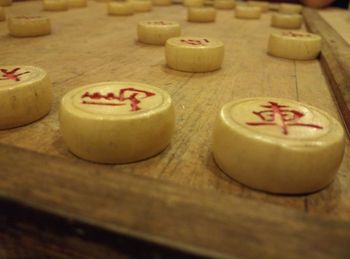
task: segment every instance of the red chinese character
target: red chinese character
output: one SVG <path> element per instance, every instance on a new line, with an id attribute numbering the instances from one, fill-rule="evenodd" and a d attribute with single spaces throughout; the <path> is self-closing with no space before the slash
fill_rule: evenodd
<path id="1" fill-rule="evenodd" d="M 172 23 L 161 21 L 152 21 L 147 23 L 150 23 L 148 24 L 161 25 L 169 25 Z"/>
<path id="2" fill-rule="evenodd" d="M 37 19 L 42 17 L 40 16 L 18 16 L 14 18 L 21 19 Z"/>
<path id="3" fill-rule="evenodd" d="M 20 68 L 14 68 L 14 69 L 10 71 L 6 69 L 0 69 L 0 71 L 2 74 L 0 80 L 7 80 L 20 81 L 20 78 L 19 78 L 21 75 L 29 73 L 29 71 L 28 71 L 21 73 L 17 73 Z"/>
<path id="4" fill-rule="evenodd" d="M 260 118 L 263 122 L 248 122 L 245 124 L 252 126 L 257 126 L 276 125 L 281 128 L 284 135 L 288 135 L 288 127 L 293 126 L 298 126 L 309 127 L 319 129 L 324 129 L 321 126 L 313 124 L 298 123 L 297 121 L 305 115 L 297 110 L 287 109 L 290 107 L 285 105 L 280 105 L 275 102 L 269 102 L 268 101 L 269 105 L 260 105 L 264 108 L 268 108 L 269 109 L 257 112 L 253 111 L 253 113 Z"/>
<path id="5" fill-rule="evenodd" d="M 311 37 L 311 35 L 310 34 L 302 33 L 301 33 L 289 31 L 287 32 L 285 32 L 281 33 L 285 36 L 298 37 L 302 38 L 300 37 Z"/>
<path id="6" fill-rule="evenodd" d="M 141 109 L 137 106 L 141 102 L 140 99 L 141 98 L 143 99 L 155 95 L 155 93 L 150 92 L 136 89 L 134 88 L 123 88 L 125 89 L 120 89 L 119 93 L 117 96 L 113 93 L 111 92 L 104 95 L 98 92 L 95 92 L 91 94 L 89 92 L 85 92 L 81 97 L 83 99 L 82 104 L 99 105 L 115 106 L 119 106 L 126 105 L 125 101 L 129 100 L 130 101 L 131 111 L 136 111 Z M 94 101 L 90 101 L 84 100 L 84 98 L 88 98 L 92 100 L 103 100 L 98 102 Z M 112 100 L 116 100 L 123 103 L 107 102 L 110 101 L 114 101 Z"/>
<path id="7" fill-rule="evenodd" d="M 201 40 L 189 39 L 181 39 L 181 42 L 184 43 L 196 46 L 205 46 L 207 42 L 208 44 L 209 42 L 209 40 L 205 39 Z"/>

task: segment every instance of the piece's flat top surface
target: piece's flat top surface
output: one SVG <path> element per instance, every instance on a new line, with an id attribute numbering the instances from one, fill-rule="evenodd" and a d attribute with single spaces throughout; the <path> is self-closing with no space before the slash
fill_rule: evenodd
<path id="1" fill-rule="evenodd" d="M 329 23 L 348 44 L 350 44 L 350 11 L 336 8 L 330 8 L 323 10 L 319 11 L 319 12 L 323 19 Z"/>
<path id="2" fill-rule="evenodd" d="M 212 189 L 238 196 L 295 208 L 309 213 L 324 214 L 349 218 L 350 212 L 350 159 L 347 151 L 335 181 L 327 188 L 317 193 L 305 196 L 278 196 L 255 191 L 241 185 L 225 175 L 215 164 L 210 150 L 211 134 L 216 116 L 222 106 L 229 101 L 241 98 L 265 96 L 287 98 L 304 102 L 322 109 L 339 119 L 335 105 L 318 61 L 292 61 L 272 57 L 266 54 L 268 34 L 276 30 L 270 27 L 270 13 L 263 14 L 261 20 L 240 20 L 233 18 L 233 11 L 217 11 L 217 22 L 205 24 L 190 23 L 186 21 L 186 10 L 183 6 L 154 7 L 152 12 L 123 17 L 107 16 L 105 4 L 91 1 L 88 7 L 61 12 L 42 12 L 40 1 L 16 3 L 7 9 L 9 15 L 35 15 L 40 14 L 50 17 L 53 30 L 52 35 L 42 37 L 21 39 L 8 36 L 5 22 L 0 22 L 1 64 L 6 65 L 17 64 L 40 66 L 48 72 L 53 83 L 55 100 L 52 110 L 48 116 L 33 124 L 15 129 L 0 131 L 0 143 L 5 143 L 42 153 L 72 160 L 79 159 L 69 152 L 60 135 L 58 120 L 58 109 L 59 101 L 66 92 L 76 87 L 104 81 L 124 81 L 139 82 L 153 85 L 168 91 L 173 99 L 176 110 L 176 132 L 169 147 L 159 155 L 141 162 L 115 166 L 99 165 L 115 169 L 116 179 L 118 174 L 134 174 L 170 181 L 200 189 Z M 140 20 L 161 19 L 178 21 L 182 27 L 182 36 L 201 36 L 217 38 L 225 43 L 225 56 L 222 69 L 216 72 L 195 74 L 175 71 L 165 67 L 164 47 L 146 45 L 136 42 L 136 25 Z"/>

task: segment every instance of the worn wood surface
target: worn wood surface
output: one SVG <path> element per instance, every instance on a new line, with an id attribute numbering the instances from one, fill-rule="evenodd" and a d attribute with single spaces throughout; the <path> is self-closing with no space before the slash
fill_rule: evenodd
<path id="1" fill-rule="evenodd" d="M 346 258 L 350 256 L 348 246 L 350 242 L 350 221 L 308 215 L 299 211 L 272 205 L 262 205 L 258 202 L 237 198 L 232 195 L 220 193 L 216 191 L 196 191 L 192 188 L 184 187 L 162 181 L 140 176 L 121 174 L 116 182 L 113 168 L 102 168 L 77 161 L 70 161 L 12 147 L 1 146 L 0 159 L 1 167 L 0 196 L 12 201 L 19 201 L 35 209 L 42 210 L 68 220 L 74 227 L 74 221 L 111 233 L 120 233 L 127 237 L 132 237 L 196 254 L 219 258 L 301 258 Z M 41 216 L 34 217 L 42 226 L 42 234 L 56 241 L 52 227 L 58 223 Z M 79 252 L 82 244 L 66 233 L 61 239 L 70 244 L 75 241 Z M 8 216 L 8 225 L 22 217 L 17 213 L 13 213 L 12 217 Z M 21 218 L 20 231 L 27 226 L 23 222 L 23 218 L 30 218 L 31 212 Z M 96 245 L 104 256 L 107 248 Z M 79 236 L 83 240 L 95 235 Z M 1 207 L 7 210 L 1 214 L 8 214 L 8 207 Z M 77 225 L 76 228 L 82 228 L 82 233 L 86 227 Z M 28 235 L 20 236 L 18 240 L 25 239 Z M 41 245 L 33 243 L 34 249 Z M 95 247 L 86 246 L 87 251 Z M 49 242 L 49 248 L 54 245 Z M 14 171 L 13 164 L 17 164 Z"/>
<path id="2" fill-rule="evenodd" d="M 350 132 L 350 55 L 350 45 L 346 40 L 349 29 L 350 21 L 345 20 L 350 17 L 350 11 L 338 10 L 339 17 L 333 20 L 329 18 L 334 17 L 334 11 L 333 9 L 320 12 L 322 16 L 317 12 L 310 9 L 305 9 L 305 15 L 306 23 L 309 29 L 314 32 L 323 36 L 323 48 L 320 60 L 323 68 L 329 79 L 332 90 L 341 114 L 342 115 L 347 127 L 348 133 Z M 328 17 L 327 21 L 321 17 Z M 331 26 L 330 24 L 334 25 L 335 27 Z"/>
<path id="3" fill-rule="evenodd" d="M 324 72 L 328 79 L 330 88 L 336 104 L 346 126 L 349 135 L 350 127 L 350 46 L 339 33 L 322 18 L 317 11 L 309 8 L 304 8 L 304 18 L 308 29 L 313 32 L 321 35 L 323 39 L 322 53 L 320 57 L 320 62 Z M 349 168 L 347 168 L 342 175 L 338 175 L 338 179 L 342 178 L 344 181 L 340 181 L 339 184 L 340 188 L 333 189 L 335 192 L 326 194 L 327 196 L 339 192 L 339 197 L 345 197 L 349 195 L 348 189 L 349 183 Z M 320 201 L 325 198 L 321 196 L 315 196 L 316 200 L 309 198 L 308 203 L 313 207 L 314 202 L 317 202 L 316 211 L 319 211 L 320 208 L 325 209 L 332 213 L 335 209 L 337 211 L 339 208 L 336 200 L 330 201 L 327 206 L 320 205 Z M 339 23 L 335 22 L 337 30 L 341 33 L 347 31 L 344 27 L 343 23 Z M 338 10 L 341 17 L 347 11 Z M 349 206 L 345 211 L 348 218 L 349 216 Z M 328 9 L 321 12 L 323 13 L 327 13 Z M 334 10 L 330 10 L 330 14 L 334 12 Z"/>
<path id="4" fill-rule="evenodd" d="M 290 98 L 316 106 L 340 119 L 319 61 L 296 62 L 272 57 L 266 54 L 266 46 L 269 33 L 270 14 L 264 14 L 260 21 L 234 20 L 232 11 L 218 11 L 217 22 L 210 24 L 195 24 L 186 22 L 186 11 L 182 6 L 155 7 L 152 12 L 126 17 L 108 17 L 104 3 L 89 2 L 88 8 L 51 13 L 42 12 L 40 2 L 26 2 L 15 4 L 6 10 L 12 15 L 41 14 L 52 18 L 53 35 L 28 39 L 16 39 L 8 36 L 5 23 L 0 23 L 0 50 L 1 64 L 20 64 L 37 65 L 47 70 L 54 84 L 55 103 L 49 115 L 39 122 L 12 130 L 0 131 L 0 143 L 22 148 L 28 152 L 1 146 L 2 157 L 0 174 L 4 177 L 0 184 L 2 196 L 21 200 L 29 195 L 32 199 L 26 200 L 38 208 L 65 216 L 76 217 L 94 225 L 102 226 L 112 231 L 132 233 L 141 237 L 194 252 L 232 254 L 256 258 L 260 253 L 266 257 L 279 256 L 278 252 L 287 249 L 291 255 L 301 253 L 306 250 L 301 241 L 283 242 L 276 249 L 261 248 L 278 241 L 281 233 L 296 236 L 314 246 L 311 236 L 306 237 L 301 234 L 306 222 L 316 224 L 308 227 L 323 234 L 318 223 L 309 214 L 334 217 L 346 220 L 350 219 L 350 159 L 347 151 L 335 182 L 327 188 L 315 194 L 299 196 L 278 196 L 250 190 L 226 176 L 214 163 L 210 150 L 210 138 L 214 120 L 221 106 L 228 101 L 244 97 L 265 96 Z M 81 85 L 111 80 L 145 82 L 168 90 L 175 103 L 177 115 L 176 130 L 171 146 L 158 156 L 141 162 L 124 165 L 108 166 L 89 163 L 77 158 L 68 151 L 60 136 L 57 113 L 59 99 L 69 90 Z M 211 73 L 194 74 L 174 71 L 165 66 L 164 48 L 140 44 L 136 40 L 136 25 L 139 20 L 160 18 L 180 21 L 184 35 L 215 37 L 224 41 L 226 51 L 222 70 Z M 179 200 L 188 202 L 161 215 L 157 212 L 173 204 L 182 190 L 185 195 Z M 250 213 L 258 213 L 256 221 L 248 221 L 236 232 L 232 232 Z M 342 242 L 329 253 L 320 249 L 326 255 L 344 255 Z M 284 230 L 279 233 L 285 213 L 293 213 Z M 133 198 L 134 207 L 127 208 L 128 198 L 138 187 L 139 191 Z M 343 231 L 330 236 L 336 240 L 343 236 L 346 241 L 348 228 Z M 275 208 L 268 203 L 296 209 L 300 212 L 292 212 L 284 208 Z M 302 227 L 295 234 L 293 221 L 298 219 Z M 247 241 L 246 251 L 233 249 Z M 173 186 L 170 193 L 160 191 L 163 186 Z M 320 244 L 328 241 L 325 236 L 316 235 Z M 261 218 L 256 209 L 266 210 L 266 217 Z M 125 196 L 114 195 L 114 188 L 124 188 L 122 192 L 115 192 Z M 180 225 L 187 217 L 193 213 L 187 225 Z M 255 239 L 254 225 L 262 235 Z M 234 213 L 244 213 L 238 218 L 234 217 L 231 207 L 235 208 Z M 185 230 L 195 222 L 196 217 L 198 222 L 190 231 Z M 231 240 L 228 236 L 240 237 L 243 241 Z M 236 201 L 232 204 L 225 203 L 225 198 Z M 246 209 L 246 215 L 244 207 L 252 202 L 256 204 Z M 153 206 L 153 202 L 160 202 L 163 207 Z M 146 182 L 140 187 L 136 178 Z M 201 192 L 193 195 L 189 188 Z M 216 198 L 206 203 L 206 199 L 212 196 Z M 271 233 L 269 227 L 279 226 Z M 142 221 L 133 217 L 141 215 Z M 120 215 L 120 208 L 127 211 Z M 281 221 L 274 219 L 276 213 Z M 31 150 L 40 153 L 31 155 Z M 11 152 L 15 156 L 6 158 Z M 201 205 L 207 206 L 202 212 Z M 220 243 L 227 239 L 230 243 Z M 149 190 L 150 200 L 146 198 Z M 180 214 L 173 214 L 178 209 Z M 274 239 L 269 240 L 265 235 Z"/>
<path id="5" fill-rule="evenodd" d="M 96 228 L 71 219 L 63 218 L 47 214 L 11 201 L 7 200 L 1 200 L 0 229 L 0 259 L 33 258 L 60 258 L 64 259 L 73 258 L 87 258 L 91 259 L 116 258 L 186 258 L 194 255 L 183 252 L 135 238 L 127 235 L 122 235 L 112 231 L 108 231 Z"/>
<path id="6" fill-rule="evenodd" d="M 269 33 L 273 29 L 269 27 L 270 14 L 264 15 L 261 20 L 251 21 L 233 19 L 232 11 L 219 11 L 217 22 L 209 24 L 196 24 L 186 22 L 186 11 L 182 6 L 162 7 L 155 8 L 151 13 L 139 14 L 129 17 L 108 17 L 104 4 L 91 2 L 88 8 L 78 9 L 55 13 L 43 12 L 52 19 L 53 32 L 50 36 L 26 39 L 15 39 L 7 35 L 7 30 L 4 23 L 0 24 L 0 39 L 3 47 L 0 52 L 3 64 L 29 64 L 41 66 L 48 71 L 54 84 L 55 103 L 49 116 L 39 122 L 20 128 L 0 132 L 0 142 L 75 161 L 78 159 L 67 150 L 59 131 L 57 111 L 59 99 L 69 90 L 75 87 L 96 82 L 112 80 L 145 82 L 168 90 L 174 100 L 177 114 L 176 131 L 170 147 L 158 156 L 138 163 L 114 166 L 116 180 L 119 174 L 136 174 L 170 181 L 200 189 L 212 189 L 240 196 L 296 208 L 303 211 L 319 213 L 330 213 L 347 217 L 350 209 L 349 188 L 349 161 L 347 153 L 335 183 L 323 191 L 310 196 L 300 196 L 282 197 L 254 191 L 244 187 L 228 177 L 215 165 L 210 150 L 210 139 L 214 120 L 221 106 L 231 100 L 245 97 L 262 96 L 282 97 L 300 100 L 323 109 L 338 117 L 336 109 L 318 61 L 297 62 L 275 58 L 266 54 L 266 45 Z M 183 35 L 207 36 L 219 38 L 225 43 L 226 51 L 223 68 L 217 72 L 194 74 L 174 71 L 165 66 L 164 55 L 164 48 L 141 44 L 136 41 L 136 27 L 137 21 L 151 18 L 165 18 L 179 21 L 183 27 Z M 40 13 L 40 2 L 27 2 L 14 5 L 8 11 L 13 14 Z"/>
<path id="7" fill-rule="evenodd" d="M 328 8 L 330 9 L 320 10 L 319 12 L 320 16 L 341 36 L 349 45 L 350 43 L 350 11 L 336 8 Z"/>

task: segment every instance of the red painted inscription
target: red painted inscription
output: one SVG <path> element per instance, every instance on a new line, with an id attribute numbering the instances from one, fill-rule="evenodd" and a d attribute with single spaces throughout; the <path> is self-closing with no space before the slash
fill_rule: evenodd
<path id="1" fill-rule="evenodd" d="M 20 19 L 37 19 L 42 17 L 40 16 L 18 16 L 15 18 Z"/>
<path id="2" fill-rule="evenodd" d="M 297 38 L 298 36 L 299 38 L 306 37 L 311 37 L 311 35 L 306 33 L 301 33 L 289 31 L 287 32 L 286 32 L 281 33 L 285 36 L 289 36 Z"/>
<path id="3" fill-rule="evenodd" d="M 209 44 L 209 40 L 205 39 L 198 40 L 194 39 L 181 39 L 181 42 L 187 44 L 195 46 L 205 46 L 208 42 Z"/>
<path id="4" fill-rule="evenodd" d="M 148 22 L 148 24 L 157 25 L 171 25 L 172 23 L 171 22 L 159 21 L 152 21 Z"/>
<path id="5" fill-rule="evenodd" d="M 17 72 L 21 69 L 19 68 L 14 68 L 13 70 L 1 69 L 0 70 L 1 74 L 0 75 L 0 80 L 7 80 L 20 81 L 20 77 L 21 75 L 29 73 L 29 71 L 23 72 L 24 73 L 19 73 Z"/>
<path id="6" fill-rule="evenodd" d="M 245 124 L 252 126 L 278 126 L 281 128 L 283 135 L 288 135 L 288 128 L 292 126 L 297 126 L 308 127 L 318 129 L 323 129 L 323 127 L 315 124 L 300 123 L 297 121 L 305 115 L 303 113 L 289 108 L 289 106 L 283 105 L 279 105 L 278 103 L 270 101 L 268 105 L 260 105 L 264 108 L 267 108 L 267 110 L 263 110 L 258 112 L 254 111 L 252 112 L 262 120 L 259 122 L 248 122 Z"/>
<path id="7" fill-rule="evenodd" d="M 154 93 L 133 88 L 124 88 L 120 89 L 118 95 L 111 92 L 104 95 L 98 92 L 90 93 L 86 92 L 80 97 L 83 99 L 82 104 L 95 105 L 115 106 L 119 106 L 126 105 L 128 100 L 130 103 L 131 111 L 137 111 L 141 108 L 137 105 L 141 102 L 141 98 L 142 99 L 156 95 Z"/>

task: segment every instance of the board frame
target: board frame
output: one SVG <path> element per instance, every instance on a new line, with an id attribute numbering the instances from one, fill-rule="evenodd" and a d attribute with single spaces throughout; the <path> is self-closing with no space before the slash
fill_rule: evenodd
<path id="1" fill-rule="evenodd" d="M 304 8 L 304 18 L 307 29 L 312 32 L 321 35 L 323 39 L 322 54 L 321 52 L 320 60 L 323 70 L 328 78 L 335 101 L 343 120 L 343 121 L 349 137 L 350 135 L 350 45 L 320 16 L 318 12 L 309 8 Z"/>
<path id="2" fill-rule="evenodd" d="M 220 258 L 294 258 L 298 257 L 313 258 L 350 258 L 350 220 L 324 216 L 310 215 L 296 210 L 236 197 L 214 191 L 197 190 L 168 182 L 132 175 L 120 174 L 117 181 L 108 181 L 108 176 L 102 180 L 97 175 L 111 173 L 111 169 L 96 167 L 51 156 L 7 145 L 0 144 L 0 257 L 11 258 L 19 258 L 23 255 L 62 258 L 82 257 L 104 258 L 137 256 L 156 257 L 202 256 Z M 350 121 L 348 90 L 350 79 L 350 55 L 349 46 L 344 44 L 341 37 L 313 10 L 305 8 L 304 16 L 308 29 L 321 35 L 324 41 L 321 58 L 321 63 L 333 89 L 335 99 L 349 133 Z M 83 179 L 88 175 L 89 181 Z"/>

